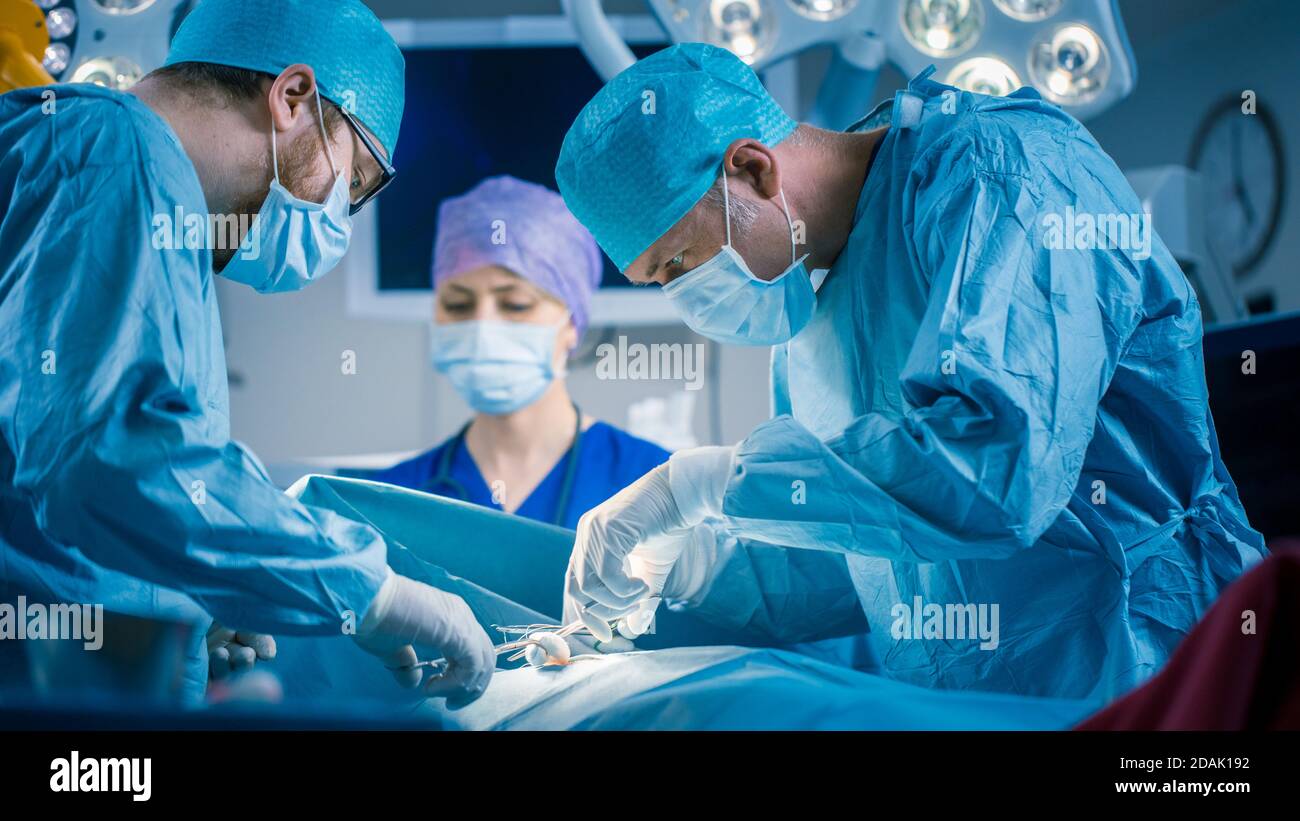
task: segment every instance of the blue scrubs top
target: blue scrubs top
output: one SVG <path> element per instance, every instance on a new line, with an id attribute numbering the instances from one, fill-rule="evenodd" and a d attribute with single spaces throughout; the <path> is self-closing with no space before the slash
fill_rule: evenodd
<path id="1" fill-rule="evenodd" d="M 560 522 L 565 527 L 573 529 L 583 513 L 603 502 L 650 470 L 666 462 L 670 454 L 659 446 L 631 435 L 603 422 L 595 422 L 582 434 L 575 474 L 569 500 Z M 493 500 L 491 491 L 462 441 L 452 457 L 449 473 L 452 483 L 434 483 L 445 450 L 459 440 L 457 435 L 429 451 L 369 477 L 374 480 L 458 499 L 462 488 L 468 502 L 500 510 L 501 506 Z M 515 512 L 527 518 L 548 523 L 556 522 L 556 508 L 561 494 L 570 454 L 566 452 L 538 486 Z"/>

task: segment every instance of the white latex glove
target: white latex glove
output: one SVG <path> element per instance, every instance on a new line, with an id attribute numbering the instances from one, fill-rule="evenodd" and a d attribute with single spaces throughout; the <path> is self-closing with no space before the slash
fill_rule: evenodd
<path id="1" fill-rule="evenodd" d="M 675 609 L 697 605 L 712 581 L 719 556 L 715 531 L 707 522 L 696 526 L 653 537 L 634 548 L 628 556 L 629 578 L 638 579 L 646 583 L 649 592 L 627 613 L 623 614 L 615 625 L 616 635 L 609 641 L 591 641 L 592 650 L 601 653 L 625 652 L 634 648 L 632 641 L 653 630 L 654 619 L 661 604 L 667 602 Z M 567 604 L 565 624 L 581 617 L 571 600 Z"/>
<path id="2" fill-rule="evenodd" d="M 638 609 L 640 600 L 662 595 L 674 567 L 695 536 L 687 529 L 697 527 L 706 517 L 720 515 L 723 495 L 730 470 L 732 448 L 709 447 L 679 452 L 665 465 L 657 467 L 581 518 L 565 581 L 565 624 L 575 620 L 583 609 L 600 618 L 613 621 Z M 694 579 L 682 587 L 697 587 Z"/>
<path id="3" fill-rule="evenodd" d="M 415 645 L 435 650 L 448 659 L 447 669 L 439 675 L 429 677 L 421 688 L 427 697 L 447 697 L 449 707 L 454 709 L 474 701 L 485 691 L 495 668 L 496 656 L 492 642 L 462 598 L 395 574 L 390 574 L 370 606 L 355 638 L 362 648 L 382 659 L 402 687 L 413 688 L 421 684 L 422 669 L 412 667 L 418 660 Z"/>
<path id="4" fill-rule="evenodd" d="M 251 669 L 258 660 L 270 660 L 276 656 L 276 646 L 274 638 L 270 635 L 229 629 L 214 621 L 206 636 L 209 665 L 209 679 L 215 681 L 223 680 L 232 674 Z"/>

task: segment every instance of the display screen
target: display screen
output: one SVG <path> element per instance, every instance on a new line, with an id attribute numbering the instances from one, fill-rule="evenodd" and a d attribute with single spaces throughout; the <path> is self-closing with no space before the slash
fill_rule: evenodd
<path id="1" fill-rule="evenodd" d="M 376 201 L 379 230 L 379 287 L 381 291 L 431 289 L 431 268 L 438 207 L 441 200 L 464 193 L 486 177 L 507 174 L 555 189 L 554 169 L 563 138 L 579 111 L 601 86 L 600 78 L 575 46 L 511 48 L 406 49 L 406 107 L 394 163 L 399 175 Z M 628 286 L 628 282 L 607 259 L 604 286 Z M 633 49 L 639 58 L 662 46 L 642 46 Z"/>

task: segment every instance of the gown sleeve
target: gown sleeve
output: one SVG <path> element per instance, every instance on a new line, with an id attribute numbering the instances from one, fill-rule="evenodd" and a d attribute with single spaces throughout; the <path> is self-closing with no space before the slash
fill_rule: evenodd
<path id="1" fill-rule="evenodd" d="M 870 629 L 844 555 L 830 551 L 792 550 L 714 532 L 717 553 L 715 569 L 708 587 L 689 608 L 695 616 L 730 631 L 741 640 L 762 646 L 787 645 L 866 633 Z"/>
<path id="2" fill-rule="evenodd" d="M 112 162 L 69 164 L 53 144 L 27 153 L 48 155 L 42 167 L 18 186 L 2 224 L 6 242 L 21 232 L 27 250 L 0 267 L 0 327 L 22 329 L 0 343 L 0 425 L 13 453 L 12 486 L 28 499 L 47 537 L 105 567 L 187 593 L 221 623 L 244 629 L 325 634 L 338 631 L 350 612 L 359 621 L 388 573 L 385 542 L 374 530 L 324 510 L 302 506 L 276 488 L 251 456 L 230 439 L 224 355 L 207 250 L 167 249 L 166 234 L 156 233 L 159 217 L 204 210 L 194 175 L 176 144 L 163 145 L 157 131 L 130 127 L 132 121 L 117 105 L 94 119 L 66 116 L 50 134 L 100 142 L 86 153 L 112 154 Z"/>
<path id="3" fill-rule="evenodd" d="M 927 307 L 900 376 L 904 407 L 901 412 L 871 412 L 852 421 L 842 433 L 824 442 L 788 415 L 761 424 L 738 448 L 722 507 L 730 525 L 745 536 L 797 547 L 820 548 L 915 562 L 1005 557 L 1035 543 L 1068 502 L 1077 484 L 1096 420 L 1098 404 L 1138 315 L 1140 278 L 1131 260 L 1119 253 L 1048 250 L 1034 227 L 1042 213 L 1063 213 L 1070 200 L 1060 186 L 1034 184 L 1040 175 L 987 172 L 968 160 L 976 151 L 950 146 L 944 163 L 917 185 L 911 243 L 916 265 L 928 282 Z M 912 260 L 888 260 L 889 265 L 912 265 Z M 867 350 L 870 339 L 853 340 Z"/>

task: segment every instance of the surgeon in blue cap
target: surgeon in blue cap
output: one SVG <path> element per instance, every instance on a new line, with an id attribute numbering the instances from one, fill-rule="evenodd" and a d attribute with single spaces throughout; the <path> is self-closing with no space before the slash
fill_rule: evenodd
<path id="1" fill-rule="evenodd" d="M 564 141 L 556 177 L 566 203 L 632 282 L 658 284 L 689 327 L 722 343 L 773 346 L 774 416 L 737 445 L 682 451 L 582 519 L 565 584 L 568 614 L 643 615 L 663 598 L 744 624 L 748 615 L 818 607 L 799 576 L 736 576 L 722 539 L 701 539 L 703 529 L 798 550 L 845 554 L 884 674 L 923 685 L 1105 700 L 1155 672 L 1220 591 L 1264 551 L 1219 454 L 1204 378 L 1201 315 L 1194 291 L 1158 237 L 1110 233 L 1064 243 L 1060 228 L 1071 213 L 1139 220 L 1143 207 L 1116 166 L 1079 123 L 1026 87 L 1002 99 L 961 91 L 920 75 L 892 98 L 884 126 L 832 133 L 796 123 L 773 102 L 750 69 L 724 49 L 683 43 L 645 58 L 610 81 L 581 112 Z"/>
<path id="2" fill-rule="evenodd" d="M 409 685 L 420 683 L 415 647 L 447 656 L 450 668 L 424 682 L 424 693 L 466 702 L 485 690 L 495 662 L 491 643 L 462 599 L 391 573 L 382 536 L 368 527 L 298 503 L 275 488 L 255 459 L 230 438 L 228 391 L 214 272 L 266 293 L 296 290 L 326 274 L 348 250 L 353 214 L 388 184 L 403 107 L 404 58 L 379 21 L 359 0 L 205 0 L 181 24 L 166 63 L 127 93 L 82 84 L 18 91 L 0 97 L 0 594 L 32 600 L 86 602 L 131 615 L 207 624 L 210 672 L 217 676 L 275 655 L 270 633 L 353 636 Z M 195 643 L 190 682 L 200 695 L 209 671 L 202 642 Z"/>

